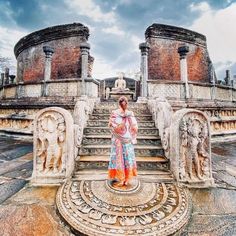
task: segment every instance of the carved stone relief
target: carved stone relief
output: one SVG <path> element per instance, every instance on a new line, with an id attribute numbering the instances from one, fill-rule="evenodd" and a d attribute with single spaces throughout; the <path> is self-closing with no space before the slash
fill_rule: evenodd
<path id="1" fill-rule="evenodd" d="M 20 132 L 20 131 L 31 134 L 32 130 L 33 127 L 32 122 L 33 124 L 32 119 L 28 118 L 18 118 L 20 117 L 14 118 L 16 119 L 9 117 L 3 116 L 1 117 L 0 118 L 0 129 L 6 130 L 10 130 Z"/>
<path id="2" fill-rule="evenodd" d="M 106 181 L 88 181 L 90 180 L 82 181 L 74 180 L 64 184 L 58 192 L 56 202 L 59 211 L 62 216 L 78 233 L 83 233 L 87 235 L 105 235 L 109 236 L 120 235 L 144 235 L 148 236 L 155 235 L 159 235 L 163 236 L 172 234 L 182 227 L 188 220 L 191 210 L 191 206 L 188 194 L 184 189 L 180 188 L 173 184 L 169 183 L 158 183 L 142 182 L 138 188 L 132 191 L 123 193 L 110 188 Z"/>
<path id="3" fill-rule="evenodd" d="M 171 153 L 170 151 L 171 169 L 172 171 L 178 181 L 186 183 L 194 187 L 200 187 L 211 186 L 213 183 L 212 173 L 211 158 L 210 128 L 208 118 L 201 112 L 197 110 L 189 109 L 183 109 L 176 112 L 173 117 L 171 126 L 170 145 Z"/>
<path id="4" fill-rule="evenodd" d="M 61 108 L 56 107 L 52 107 L 41 110 L 36 116 L 34 123 L 34 164 L 33 177 L 32 182 L 35 184 L 57 184 L 61 182 L 65 178 L 70 176 L 74 168 L 74 145 L 72 141 L 74 134 L 73 119 L 69 112 Z"/>

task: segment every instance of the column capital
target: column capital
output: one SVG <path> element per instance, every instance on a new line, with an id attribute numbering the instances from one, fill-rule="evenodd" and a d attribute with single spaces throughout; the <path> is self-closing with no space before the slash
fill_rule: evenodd
<path id="1" fill-rule="evenodd" d="M 54 48 L 53 48 L 50 46 L 43 46 L 43 50 L 46 56 L 46 58 L 48 58 L 52 57 L 52 55 L 54 52 Z"/>
<path id="2" fill-rule="evenodd" d="M 82 52 L 84 52 L 88 53 L 90 48 L 90 44 L 86 42 L 82 42 L 80 45 L 80 48 Z"/>
<path id="3" fill-rule="evenodd" d="M 139 46 L 140 51 L 141 49 L 141 54 L 143 55 L 147 55 L 150 48 L 149 44 L 146 42 L 142 43 L 140 43 Z"/>
<path id="4" fill-rule="evenodd" d="M 187 54 L 189 51 L 189 46 L 186 45 L 182 45 L 178 48 L 178 52 L 180 56 L 180 59 L 185 59 Z"/>

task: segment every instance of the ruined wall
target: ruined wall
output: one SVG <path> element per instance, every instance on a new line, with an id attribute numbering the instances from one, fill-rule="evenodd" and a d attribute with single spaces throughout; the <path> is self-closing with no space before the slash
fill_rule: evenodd
<path id="1" fill-rule="evenodd" d="M 189 46 L 189 52 L 187 56 L 188 71 L 189 81 L 210 82 L 211 78 L 211 62 L 208 54 L 205 36 L 195 32 L 182 28 L 171 26 L 159 24 L 153 24 L 147 28 L 145 34 L 146 40 L 149 44 L 150 47 L 148 59 L 148 66 L 149 80 L 156 80 L 160 79 L 165 80 L 180 80 L 180 61 L 178 51 L 179 46 L 184 44 Z"/>
<path id="2" fill-rule="evenodd" d="M 52 80 L 70 78 L 77 78 L 81 76 L 80 53 L 80 43 L 88 41 L 89 33 L 89 29 L 83 25 L 79 23 L 75 23 L 73 24 L 61 25 L 47 28 L 42 30 L 37 31 L 30 34 L 19 40 L 14 49 L 15 55 L 17 59 L 17 80 L 26 82 L 31 81 L 39 81 L 43 79 L 44 71 L 45 55 L 43 51 L 43 46 L 47 45 L 54 48 L 54 52 L 52 58 L 52 71 L 51 78 Z M 90 64 L 93 62 L 92 57 L 90 57 Z"/>

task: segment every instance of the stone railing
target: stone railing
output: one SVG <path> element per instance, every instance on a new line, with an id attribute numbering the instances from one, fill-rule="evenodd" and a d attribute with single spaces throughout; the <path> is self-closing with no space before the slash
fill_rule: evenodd
<path id="1" fill-rule="evenodd" d="M 204 83 L 188 82 L 189 95 L 189 99 L 211 100 L 230 101 L 236 101 L 236 88 L 220 85 L 216 85 Z M 178 99 L 184 99 L 186 98 L 185 89 L 185 85 L 183 82 L 179 81 L 173 81 L 153 80 L 149 80 L 148 83 L 148 96 L 151 97 L 160 97 Z"/>
<path id="2" fill-rule="evenodd" d="M 173 111 L 170 104 L 169 103 L 166 99 L 161 98 L 157 98 L 155 99 L 149 99 L 148 102 L 148 106 L 153 116 L 153 118 L 155 122 L 155 126 L 158 128 L 160 137 L 161 139 L 162 146 L 165 152 L 165 155 L 168 159 L 169 157 L 170 151 L 169 142 L 171 119 L 173 115 Z"/>
<path id="3" fill-rule="evenodd" d="M 79 150 L 82 142 L 83 135 L 83 131 L 87 123 L 88 118 L 89 120 L 89 115 L 92 114 L 94 106 L 97 101 L 97 99 L 93 98 L 88 98 L 87 96 L 83 96 L 79 98 L 78 99 L 75 105 L 74 110 L 73 116 L 74 120 L 74 125 L 75 139 L 74 144 L 75 142 L 75 155 L 78 159 L 79 158 L 78 153 Z"/>
<path id="4" fill-rule="evenodd" d="M 0 88 L 0 99 L 9 98 L 13 98 L 36 97 L 40 97 L 46 94 L 46 96 L 50 97 L 57 96 L 62 97 L 66 97 L 70 96 L 79 97 L 82 95 L 82 79 L 65 79 L 63 80 L 53 80 L 42 82 L 38 82 L 22 83 L 6 85 Z M 87 78 L 85 81 L 85 92 L 87 96 L 92 97 L 98 97 L 98 92 L 99 82 L 91 78 Z"/>

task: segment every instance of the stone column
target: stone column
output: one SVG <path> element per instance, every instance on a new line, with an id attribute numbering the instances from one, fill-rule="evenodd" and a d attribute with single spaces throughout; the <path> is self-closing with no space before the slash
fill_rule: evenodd
<path id="1" fill-rule="evenodd" d="M 5 68 L 5 84 L 9 84 L 9 68 Z"/>
<path id="2" fill-rule="evenodd" d="M 47 86 L 47 81 L 50 81 L 51 77 L 51 66 L 52 56 L 54 52 L 54 49 L 52 47 L 48 46 L 43 46 L 43 50 L 45 54 L 45 60 L 44 77 L 44 82 L 42 94 L 43 96 L 47 96 L 48 95 Z"/>
<path id="3" fill-rule="evenodd" d="M 233 78 L 232 83 L 232 87 L 235 88 L 236 88 L 236 75 L 234 75 Z"/>
<path id="4" fill-rule="evenodd" d="M 82 90 L 81 95 L 83 96 L 87 95 L 86 94 L 85 80 L 88 76 L 88 58 L 89 54 L 90 44 L 86 42 L 82 42 L 80 45 L 81 55 L 81 72 L 82 86 Z"/>
<path id="5" fill-rule="evenodd" d="M 1 76 L 0 87 L 2 87 L 1 91 L 2 90 L 0 94 L 1 94 L 0 97 L 0 98 L 4 98 L 4 73 L 1 73 Z"/>
<path id="6" fill-rule="evenodd" d="M 146 42 L 144 43 L 139 44 L 139 48 L 141 51 L 141 84 L 142 82 L 141 91 L 141 97 L 147 97 L 147 89 L 148 71 L 148 52 L 150 48 L 148 44 Z"/>
<path id="7" fill-rule="evenodd" d="M 229 86 L 231 85 L 231 75 L 230 70 L 226 70 L 226 77 L 224 78 L 225 82 L 226 85 Z"/>
<path id="8" fill-rule="evenodd" d="M 181 46 L 178 48 L 178 52 L 180 56 L 180 67 L 181 81 L 183 81 L 185 85 L 185 98 L 189 98 L 189 90 L 188 79 L 187 62 L 186 58 L 187 54 L 189 51 L 189 47 L 187 46 Z"/>
<path id="9" fill-rule="evenodd" d="M 4 84 L 4 73 L 1 73 L 1 75 L 0 86 L 3 86 Z"/>

